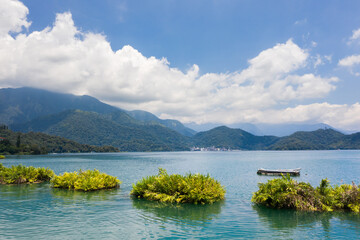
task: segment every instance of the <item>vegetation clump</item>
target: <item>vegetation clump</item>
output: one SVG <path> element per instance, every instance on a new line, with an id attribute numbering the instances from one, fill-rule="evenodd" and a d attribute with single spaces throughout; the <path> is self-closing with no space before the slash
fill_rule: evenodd
<path id="1" fill-rule="evenodd" d="M 215 180 L 208 175 L 196 174 L 192 174 L 190 173 L 184 176 L 177 174 L 170 175 L 163 169 L 159 168 L 159 172 L 158 175 L 146 177 L 132 186 L 134 187 L 131 192 L 132 195 L 138 198 L 142 198 L 156 201 L 174 203 L 180 203 L 209 204 L 224 199 L 225 194 L 225 190 L 218 181 Z"/>
<path id="2" fill-rule="evenodd" d="M 5 159 L 5 156 L 4 155 L 0 155 L 0 159 Z"/>
<path id="3" fill-rule="evenodd" d="M 52 187 L 86 191 L 91 191 L 103 189 L 118 188 L 121 183 L 116 177 L 105 174 L 96 169 L 83 171 L 80 168 L 79 172 L 69 172 L 71 173 L 66 172 L 61 175 L 55 175 L 51 180 Z"/>
<path id="4" fill-rule="evenodd" d="M 315 211 L 323 211 L 346 210 L 356 212 L 360 212 L 360 192 L 359 187 L 352 183 L 352 185 L 346 184 L 331 186 L 326 178 L 322 180 L 319 187 L 314 188 L 309 183 L 299 182 L 292 180 L 289 175 L 270 180 L 266 183 L 259 183 L 259 190 L 253 194 L 251 202 L 273 208 L 284 208 L 300 210 Z"/>
<path id="5" fill-rule="evenodd" d="M 69 153 L 92 152 L 116 152 L 120 151 L 116 148 L 111 146 L 94 146 L 85 144 L 81 144 L 77 142 L 66 139 L 61 137 L 48 135 L 43 133 L 27 132 L 29 133 L 12 132 L 6 125 L 0 126 L 0 155 L 35 155 L 53 153 Z"/>
<path id="6" fill-rule="evenodd" d="M 0 162 L 0 184 L 12 184 L 33 183 L 37 183 L 45 181 L 50 181 L 50 179 L 54 176 L 54 172 L 51 170 L 47 168 L 36 168 L 32 166 L 28 167 L 21 165 L 13 166 L 9 168 L 5 167 Z"/>

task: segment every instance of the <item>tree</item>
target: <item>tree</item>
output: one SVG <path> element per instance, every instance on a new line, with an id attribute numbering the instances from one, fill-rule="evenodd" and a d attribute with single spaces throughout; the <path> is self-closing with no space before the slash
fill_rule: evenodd
<path id="1" fill-rule="evenodd" d="M 20 134 L 18 134 L 16 143 L 16 147 L 19 148 L 20 148 L 21 143 L 21 139 Z"/>

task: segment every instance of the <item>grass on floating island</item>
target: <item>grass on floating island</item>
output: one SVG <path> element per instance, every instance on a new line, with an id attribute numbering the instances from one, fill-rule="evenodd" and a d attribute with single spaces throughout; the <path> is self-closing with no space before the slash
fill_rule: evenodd
<path id="1" fill-rule="evenodd" d="M 80 168 L 79 172 L 72 172 L 70 173 L 66 172 L 63 174 L 54 176 L 51 180 L 52 187 L 57 188 L 72 189 L 74 190 L 91 191 L 103 189 L 118 188 L 121 183 L 116 177 L 108 175 L 104 173 L 99 172 L 99 170 L 94 169 L 93 171 L 91 170 L 82 171 Z"/>
<path id="2" fill-rule="evenodd" d="M 309 183 L 299 182 L 292 180 L 289 175 L 270 180 L 266 183 L 259 183 L 259 190 L 253 194 L 251 201 L 259 205 L 263 205 L 268 207 L 281 209 L 282 208 L 311 211 L 322 211 L 345 210 L 356 212 L 359 212 L 360 208 L 360 193 L 359 186 L 357 186 L 353 183 L 352 185 L 344 184 L 339 186 L 335 185 L 334 187 L 330 186 L 327 179 L 322 180 L 319 187 L 314 188 Z"/>
<path id="3" fill-rule="evenodd" d="M 146 177 L 134 184 L 131 193 L 134 197 L 150 200 L 173 203 L 183 203 L 206 204 L 215 202 L 224 199 L 225 194 L 225 190 L 218 181 L 215 180 L 208 175 L 196 174 L 192 174 L 190 173 L 184 176 L 177 174 L 170 175 L 163 169 L 159 168 L 159 172 L 158 175 Z"/>
<path id="4" fill-rule="evenodd" d="M 21 165 L 21 164 L 17 166 L 13 166 L 9 168 L 5 167 L 0 162 L 0 184 L 10 184 L 33 183 L 37 183 L 45 181 L 50 181 L 50 179 L 54 176 L 54 172 L 52 170 L 45 168 L 36 168 L 32 166 L 28 167 Z"/>

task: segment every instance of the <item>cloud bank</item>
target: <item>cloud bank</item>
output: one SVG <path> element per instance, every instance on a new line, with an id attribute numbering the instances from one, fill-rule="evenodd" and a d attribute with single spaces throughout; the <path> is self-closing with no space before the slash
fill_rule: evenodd
<path id="1" fill-rule="evenodd" d="M 323 77 L 306 71 L 308 65 L 312 65 L 310 53 L 306 50 L 301 48 L 290 39 L 284 43 L 280 43 L 259 53 L 256 57 L 248 60 L 248 68 L 236 72 L 200 74 L 199 66 L 194 65 L 185 72 L 171 66 L 166 58 L 159 59 L 142 55 L 139 51 L 128 45 L 114 52 L 104 35 L 80 31 L 75 25 L 70 12 L 57 14 L 54 23 L 41 31 L 23 32 L 31 24 L 27 19 L 28 9 L 21 2 L 13 0 L 0 0 L 1 9 L 0 14 L 0 87 L 19 87 L 26 86 L 67 93 L 91 95 L 110 104 L 126 109 L 140 109 L 152 112 L 163 118 L 174 118 L 184 122 L 209 123 L 222 123 L 255 122 L 272 123 L 307 121 L 320 122 L 348 129 L 354 128 L 359 121 L 360 109 L 358 102 L 351 106 L 345 105 L 332 105 L 328 103 L 315 103 L 301 106 L 301 102 L 319 100 L 335 90 L 338 77 Z M 344 121 L 344 116 L 349 116 L 348 120 Z M 290 108 L 289 103 L 296 107 Z"/>

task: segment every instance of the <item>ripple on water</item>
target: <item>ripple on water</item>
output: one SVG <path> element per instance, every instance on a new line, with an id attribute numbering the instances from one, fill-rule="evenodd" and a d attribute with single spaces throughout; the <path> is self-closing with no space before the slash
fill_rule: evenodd
<path id="1" fill-rule="evenodd" d="M 37 167 L 49 167 L 57 173 L 82 169 L 97 169 L 118 177 L 123 182 L 120 189 L 92 192 L 87 193 L 50 188 L 48 184 L 0 186 L 0 239 L 164 239 L 239 239 L 243 238 L 254 239 L 322 239 L 326 238 L 337 239 L 341 238 L 356 239 L 360 234 L 360 214 L 340 213 L 311 213 L 260 208 L 251 203 L 252 192 L 257 191 L 257 182 L 265 182 L 272 178 L 256 175 L 257 168 L 283 168 L 302 167 L 303 174 L 296 180 L 309 182 L 317 186 L 321 179 L 327 177 L 333 184 L 350 183 L 354 181 L 360 184 L 360 151 L 319 151 L 297 152 L 261 152 L 199 153 L 179 153 L 103 154 L 43 156 L 39 157 L 32 156 L 4 159 L 4 165 L 18 164 L 33 165 Z M 133 199 L 129 196 L 131 185 L 143 177 L 156 174 L 158 167 L 166 168 L 169 173 L 182 173 L 193 172 L 208 173 L 223 184 L 227 191 L 225 201 L 211 205 L 172 205 Z"/>

